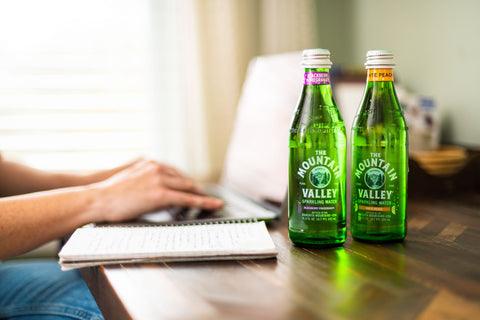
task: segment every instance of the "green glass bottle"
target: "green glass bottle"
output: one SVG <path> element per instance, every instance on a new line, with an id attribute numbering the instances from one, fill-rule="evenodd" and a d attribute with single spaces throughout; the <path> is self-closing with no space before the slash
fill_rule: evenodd
<path id="1" fill-rule="evenodd" d="M 352 128 L 352 138 L 351 205 L 351 234 L 354 239 L 369 242 L 389 242 L 402 241 L 406 235 L 408 155 L 408 136 L 406 123 L 395 91 L 393 79 L 393 52 L 386 50 L 376 50 L 367 52 L 367 61 L 365 65 L 368 72 L 366 88 L 363 99 L 358 110 Z"/>
<path id="2" fill-rule="evenodd" d="M 288 203 L 289 236 L 294 245 L 310 247 L 327 247 L 340 246 L 345 242 L 346 234 L 346 199 L 345 195 L 346 187 L 346 133 L 344 123 L 334 100 L 331 87 L 329 70 L 332 64 L 330 60 L 330 51 L 323 49 L 312 49 L 303 51 L 302 63 L 305 69 L 304 84 L 298 104 L 291 126 L 289 144 L 289 170 Z"/>

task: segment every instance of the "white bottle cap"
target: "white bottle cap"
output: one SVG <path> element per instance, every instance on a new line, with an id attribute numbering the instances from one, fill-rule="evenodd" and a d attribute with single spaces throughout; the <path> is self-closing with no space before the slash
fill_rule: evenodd
<path id="1" fill-rule="evenodd" d="M 330 59 L 330 51 L 326 49 L 307 49 L 303 51 L 302 60 L 302 65 L 306 68 L 329 68 L 333 65 Z"/>
<path id="2" fill-rule="evenodd" d="M 366 69 L 381 68 L 394 68 L 395 64 L 393 58 L 393 52 L 389 50 L 369 50 L 366 55 L 367 59 L 365 65 Z"/>

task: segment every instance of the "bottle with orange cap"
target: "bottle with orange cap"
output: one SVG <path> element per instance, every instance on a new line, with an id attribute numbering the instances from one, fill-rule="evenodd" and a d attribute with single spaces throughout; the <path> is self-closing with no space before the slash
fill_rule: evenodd
<path id="1" fill-rule="evenodd" d="M 394 88 L 393 69 L 395 65 L 393 59 L 393 52 L 386 50 L 376 50 L 367 52 L 367 60 L 365 64 L 367 71 L 367 83 L 363 98 L 358 110 L 352 127 L 351 144 L 351 202 L 350 215 L 351 234 L 354 239 L 369 242 L 392 242 L 401 241 L 406 237 L 408 154 L 408 135 L 406 123 Z"/>

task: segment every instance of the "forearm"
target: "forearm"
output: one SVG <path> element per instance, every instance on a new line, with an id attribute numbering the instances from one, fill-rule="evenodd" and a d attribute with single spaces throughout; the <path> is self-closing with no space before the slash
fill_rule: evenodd
<path id="1" fill-rule="evenodd" d="M 0 197 L 10 196 L 60 188 L 64 188 L 92 184 L 104 180 L 131 165 L 131 163 L 118 167 L 112 169 L 99 171 L 89 174 L 54 173 L 33 168 L 14 162 L 4 160 L 0 158 Z"/>
<path id="2" fill-rule="evenodd" d="M 82 175 L 69 174 L 53 173 L 29 167 L 19 163 L 3 160 L 0 161 L 0 196 L 4 197 L 41 191 L 79 185 L 82 178 Z"/>
<path id="3" fill-rule="evenodd" d="M 30 250 L 49 241 L 66 235 L 82 225 L 98 220 L 98 213 L 95 209 L 98 205 L 98 191 L 93 187 L 75 187 L 58 190 L 41 192 L 0 199 L 0 259 L 13 256 Z"/>

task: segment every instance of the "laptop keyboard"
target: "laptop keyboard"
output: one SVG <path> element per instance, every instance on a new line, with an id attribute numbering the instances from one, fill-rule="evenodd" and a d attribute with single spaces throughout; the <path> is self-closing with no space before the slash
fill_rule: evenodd
<path id="1" fill-rule="evenodd" d="M 208 220 L 261 219 L 271 219 L 276 217 L 276 213 L 263 207 L 249 199 L 226 188 L 216 185 L 206 186 L 206 191 L 213 196 L 224 200 L 224 205 L 222 209 L 218 210 L 207 210 L 195 208 L 190 208 L 174 206 L 157 212 L 147 214 L 142 217 L 144 221 L 160 223 L 169 222 L 179 222 L 193 220 Z"/>
<path id="2" fill-rule="evenodd" d="M 249 199 L 227 189 L 220 186 L 215 185 L 207 189 L 208 193 L 215 197 L 221 198 L 224 202 L 224 207 L 216 212 L 222 216 L 226 216 L 240 219 L 245 217 L 252 218 L 257 218 L 274 217 L 275 213 L 265 208 Z"/>

